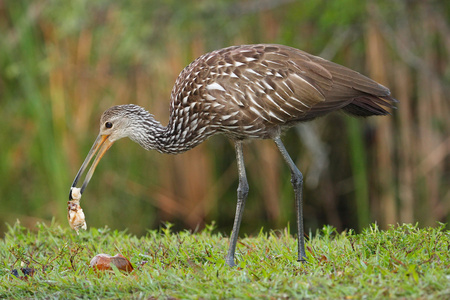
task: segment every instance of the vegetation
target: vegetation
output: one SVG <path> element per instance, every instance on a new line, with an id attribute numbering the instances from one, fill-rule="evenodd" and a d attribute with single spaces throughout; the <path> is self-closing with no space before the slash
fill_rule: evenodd
<path id="1" fill-rule="evenodd" d="M 295 263 L 296 243 L 288 228 L 282 231 L 262 232 L 254 237 L 243 238 L 238 245 L 238 268 L 230 268 L 223 262 L 229 240 L 218 234 L 212 233 L 214 226 L 206 226 L 205 230 L 195 233 L 185 231 L 173 233 L 169 224 L 159 230 L 149 230 L 143 238 L 106 228 L 100 229 L 93 228 L 78 235 L 53 223 L 49 226 L 40 223 L 33 232 L 16 223 L 0 242 L 0 298 L 66 298 L 163 298 L 204 299 L 225 298 L 305 298 L 323 299 L 354 298 L 358 299 L 417 298 L 447 299 L 450 295 L 450 236 L 442 224 L 435 228 L 420 228 L 411 225 L 393 226 L 385 231 L 380 231 L 377 225 L 372 225 L 360 234 L 350 231 L 337 234 L 334 228 L 326 226 L 307 242 L 307 264 Z M 120 253 L 129 258 L 136 270 L 128 274 L 119 271 L 97 272 L 89 267 L 89 262 L 97 253 Z M 18 270 L 21 279 L 11 274 L 12 270 L 26 267 L 34 269 L 34 275 L 26 277 Z"/>

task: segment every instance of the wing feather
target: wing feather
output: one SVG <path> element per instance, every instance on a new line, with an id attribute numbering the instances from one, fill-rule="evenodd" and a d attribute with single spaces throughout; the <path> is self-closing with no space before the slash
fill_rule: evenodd
<path id="1" fill-rule="evenodd" d="M 390 90 L 355 71 L 297 49 L 280 45 L 264 45 L 260 44 L 229 47 L 206 54 L 189 65 L 179 76 L 172 92 L 173 107 L 187 105 L 194 101 L 204 104 L 199 107 L 209 107 L 208 114 L 211 123 L 218 122 L 214 126 L 232 126 L 248 129 L 248 125 L 255 130 L 275 126 L 282 126 L 300 121 L 305 121 L 342 108 L 351 114 L 358 115 L 387 114 L 386 108 L 392 107 L 395 100 L 390 95 Z M 187 96 L 186 104 L 181 103 Z M 219 116 L 234 116 L 224 118 Z"/>

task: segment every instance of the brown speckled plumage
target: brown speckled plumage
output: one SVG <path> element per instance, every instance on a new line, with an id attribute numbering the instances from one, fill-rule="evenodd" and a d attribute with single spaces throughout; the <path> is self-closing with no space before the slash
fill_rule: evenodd
<path id="1" fill-rule="evenodd" d="M 279 45 L 269 45 L 260 44 L 228 47 L 205 54 L 194 61 L 181 72 L 176 81 L 171 94 L 169 124 L 164 128 L 147 110 L 132 104 L 115 106 L 105 111 L 101 118 L 100 125 L 99 145 L 93 147 L 95 153 L 106 140 L 106 151 L 113 142 L 123 137 L 128 137 L 137 142 L 147 150 L 154 149 L 160 152 L 176 154 L 189 150 L 214 134 L 223 133 L 235 142 L 239 171 L 238 206 L 227 263 L 234 266 L 234 254 L 241 216 L 248 189 L 243 162 L 241 141 L 247 139 L 273 139 L 291 169 L 296 198 L 299 235 L 299 260 L 304 260 L 305 256 L 303 240 L 301 201 L 302 176 L 288 155 L 280 139 L 281 132 L 297 123 L 310 120 L 340 109 L 357 116 L 386 115 L 396 100 L 392 98 L 388 89 L 355 71 L 291 47 Z M 74 187 L 88 162 L 89 155 L 73 183 Z M 95 166 L 89 172 L 87 178 L 91 177 Z M 82 193 L 87 184 L 88 179 L 83 185 Z"/>

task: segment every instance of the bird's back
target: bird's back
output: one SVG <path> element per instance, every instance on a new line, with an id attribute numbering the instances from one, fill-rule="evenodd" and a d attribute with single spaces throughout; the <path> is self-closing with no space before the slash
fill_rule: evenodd
<path id="1" fill-rule="evenodd" d="M 312 119 L 338 109 L 343 109 L 354 115 L 364 116 L 388 114 L 384 107 L 392 107 L 392 102 L 395 102 L 387 88 L 360 74 L 347 68 L 291 47 L 279 45 L 268 45 L 260 44 L 229 47 L 206 54 L 197 59 L 184 69 L 178 77 L 172 92 L 170 127 L 174 130 L 186 130 L 188 135 L 194 134 L 207 136 L 221 131 L 233 138 L 241 139 L 250 138 L 271 138 L 279 134 L 283 127 L 291 126 L 295 123 Z"/>

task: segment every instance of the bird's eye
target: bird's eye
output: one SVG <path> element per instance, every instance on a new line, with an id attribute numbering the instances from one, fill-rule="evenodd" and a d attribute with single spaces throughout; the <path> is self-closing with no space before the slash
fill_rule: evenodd
<path id="1" fill-rule="evenodd" d="M 106 122 L 105 125 L 106 128 L 112 128 L 113 124 L 110 122 Z"/>

